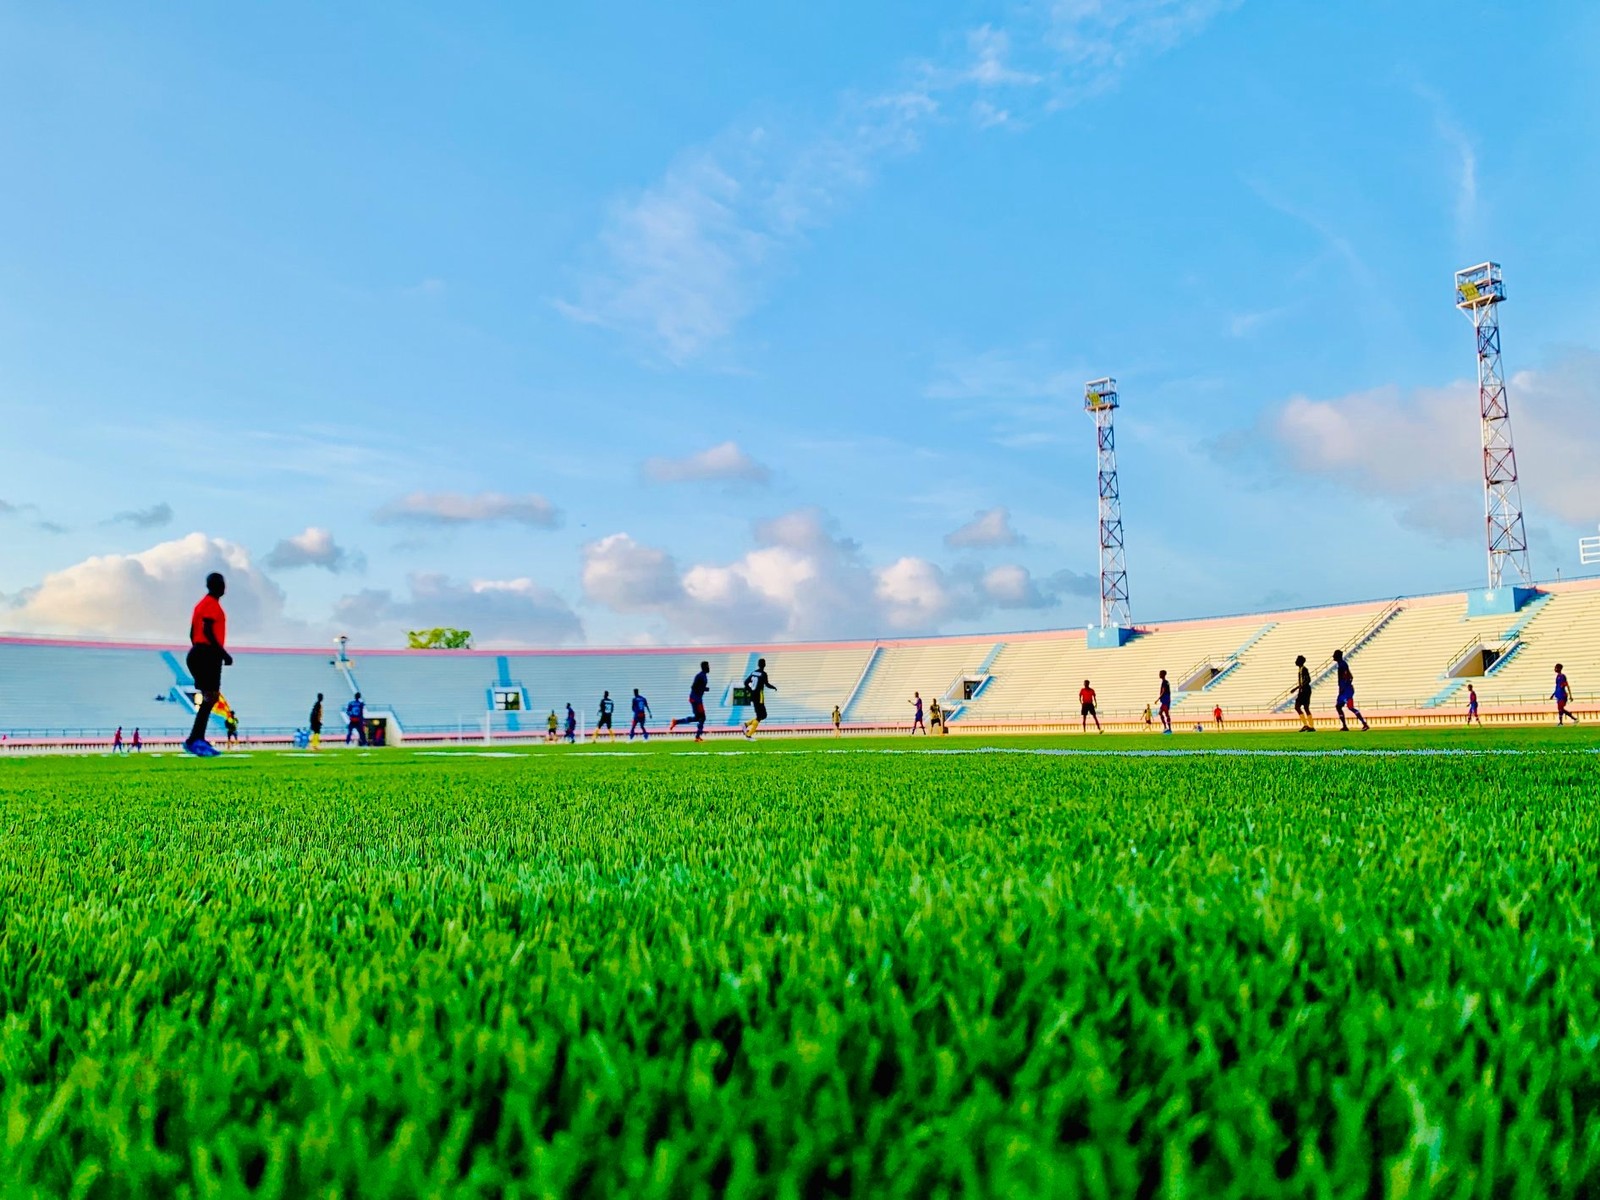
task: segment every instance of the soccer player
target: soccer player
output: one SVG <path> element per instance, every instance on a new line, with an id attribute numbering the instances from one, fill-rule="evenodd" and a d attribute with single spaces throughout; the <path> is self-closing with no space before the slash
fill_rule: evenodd
<path id="1" fill-rule="evenodd" d="M 226 733 L 226 743 L 229 748 L 236 746 L 238 741 L 238 722 L 236 713 L 230 711 L 224 722 Z"/>
<path id="2" fill-rule="evenodd" d="M 832 711 L 831 718 L 835 737 L 840 737 L 842 734 L 842 713 L 839 705 L 836 704 Z"/>
<path id="3" fill-rule="evenodd" d="M 929 729 L 936 727 L 941 728 L 941 735 L 943 735 L 943 724 L 945 717 L 944 711 L 937 698 L 932 698 L 929 702 Z"/>
<path id="4" fill-rule="evenodd" d="M 345 707 L 347 726 L 345 745 L 349 746 L 352 734 L 357 737 L 359 746 L 365 747 L 367 743 L 364 714 L 365 708 L 361 692 L 356 692 L 353 698 Z"/>
<path id="5" fill-rule="evenodd" d="M 571 703 L 567 701 L 565 713 L 565 739 L 570 744 L 575 744 L 575 737 L 577 721 L 575 711 Z"/>
<path id="6" fill-rule="evenodd" d="M 1371 728 L 1354 703 L 1354 692 L 1353 675 L 1345 659 L 1342 649 L 1337 649 L 1331 654 L 1336 664 L 1337 689 L 1335 711 L 1339 718 L 1341 731 L 1349 731 L 1345 713 L 1346 709 L 1360 721 L 1362 730 L 1366 731 Z"/>
<path id="7" fill-rule="evenodd" d="M 1215 727 L 1220 730 L 1224 725 L 1224 717 L 1222 708 L 1218 705 L 1215 706 L 1212 714 Z"/>
<path id="8" fill-rule="evenodd" d="M 1567 677 L 1565 676 L 1562 664 L 1558 663 L 1555 666 L 1555 689 L 1551 697 L 1556 701 L 1558 720 L 1558 726 L 1563 725 L 1568 718 L 1574 723 L 1578 723 L 1578 718 L 1567 710 L 1570 697 L 1570 689 Z"/>
<path id="9" fill-rule="evenodd" d="M 649 740 L 649 735 L 647 725 L 647 718 L 652 714 L 647 699 L 641 695 L 639 689 L 635 688 L 631 699 L 632 720 L 628 737 L 632 740 L 636 730 L 642 733 L 644 740 Z"/>
<path id="10" fill-rule="evenodd" d="M 919 692 L 914 692 L 914 699 L 910 702 L 914 707 L 914 719 L 910 734 L 914 736 L 919 727 L 926 737 L 928 732 L 924 722 L 923 702 Z"/>
<path id="11" fill-rule="evenodd" d="M 744 685 L 750 693 L 754 717 L 744 725 L 744 736 L 748 739 L 752 739 L 760 724 L 767 718 L 768 712 L 764 701 L 766 690 L 777 691 L 771 682 L 766 669 L 766 660 L 760 657 L 755 671 L 751 672 L 744 681 Z"/>
<path id="12" fill-rule="evenodd" d="M 1148 728 L 1152 727 L 1153 719 L 1153 713 L 1151 705 L 1147 704 L 1144 708 L 1142 715 L 1143 724 Z"/>
<path id="13" fill-rule="evenodd" d="M 669 732 L 675 730 L 677 724 L 694 722 L 697 727 L 694 741 L 699 742 L 703 741 L 703 732 L 707 717 L 705 708 L 704 697 L 709 690 L 709 662 L 703 660 L 692 684 L 689 699 L 691 707 L 691 715 L 684 718 L 674 718 L 669 723 Z"/>
<path id="14" fill-rule="evenodd" d="M 1089 679 L 1085 679 L 1079 694 L 1080 703 L 1081 731 L 1086 733 L 1087 723 L 1091 717 L 1095 720 L 1097 731 L 1103 733 L 1103 729 L 1097 715 L 1096 694 Z"/>
<path id="15" fill-rule="evenodd" d="M 558 732 L 559 720 L 555 710 L 551 709 L 547 719 L 547 743 L 552 743 L 558 741 Z"/>
<path id="16" fill-rule="evenodd" d="M 1163 734 L 1168 735 L 1172 734 L 1171 713 L 1171 687 L 1166 670 L 1159 670 L 1159 676 L 1160 686 L 1158 700 L 1158 705 Z"/>
<path id="17" fill-rule="evenodd" d="M 122 727 L 118 726 L 115 732 L 112 747 L 113 754 L 124 753 L 124 740 Z"/>
<path id="18" fill-rule="evenodd" d="M 602 729 L 609 731 L 610 738 L 614 743 L 615 735 L 613 723 L 614 704 L 608 690 L 604 692 L 598 707 L 597 723 L 594 732 L 594 739 L 597 743 Z"/>
<path id="19" fill-rule="evenodd" d="M 196 604 L 191 617 L 190 634 L 191 646 L 186 658 L 186 664 L 200 697 L 190 735 L 183 745 L 185 752 L 201 757 L 216 756 L 219 752 L 206 739 L 208 721 L 220 695 L 221 672 L 224 666 L 231 666 L 234 660 L 225 648 L 226 616 L 220 602 L 226 591 L 225 579 L 221 573 L 213 572 L 206 577 L 207 594 Z"/>
<path id="20" fill-rule="evenodd" d="M 1295 713 L 1300 716 L 1302 721 L 1301 732 L 1314 732 L 1315 728 L 1311 710 L 1312 687 L 1310 674 L 1304 655 L 1298 655 L 1295 660 L 1297 671 L 1294 708 Z"/>
<path id="21" fill-rule="evenodd" d="M 142 752 L 142 742 L 140 729 L 137 726 L 132 733 L 131 748 L 131 752 Z"/>
<path id="22" fill-rule="evenodd" d="M 1482 723 L 1479 714 L 1479 699 L 1474 686 L 1469 683 L 1468 690 L 1467 725 L 1475 723 L 1481 727 Z"/>
<path id="23" fill-rule="evenodd" d="M 320 750 L 323 716 L 323 705 L 324 697 L 322 693 L 318 693 L 309 715 L 309 729 L 310 733 L 309 742 L 310 748 L 314 751 Z"/>

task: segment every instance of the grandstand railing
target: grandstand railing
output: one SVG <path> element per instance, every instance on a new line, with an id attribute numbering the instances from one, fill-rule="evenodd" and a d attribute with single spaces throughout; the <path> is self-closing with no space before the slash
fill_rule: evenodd
<path id="1" fill-rule="evenodd" d="M 1403 597 L 1396 597 L 1350 640 L 1348 645 L 1340 648 L 1347 658 L 1356 653 L 1376 636 L 1404 608 Z M 1336 668 L 1336 663 L 1330 654 L 1312 674 L 1312 686 L 1317 686 L 1326 681 Z M 1278 694 L 1272 703 L 1272 711 L 1281 711 L 1292 702 L 1297 692 L 1297 687 L 1291 687 Z"/>

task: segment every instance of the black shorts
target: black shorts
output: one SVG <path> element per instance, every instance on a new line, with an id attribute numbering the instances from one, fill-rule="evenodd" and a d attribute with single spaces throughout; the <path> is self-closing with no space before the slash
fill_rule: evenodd
<path id="1" fill-rule="evenodd" d="M 1081 716 L 1090 717 L 1096 715 L 1096 705 L 1091 702 L 1081 703 Z"/>
<path id="2" fill-rule="evenodd" d="M 1296 692 L 1295 707 L 1309 709 L 1311 702 L 1312 693 L 1310 688 L 1301 688 Z"/>
<path id="3" fill-rule="evenodd" d="M 213 647 L 204 645 L 193 645 L 186 658 L 186 665 L 197 689 L 203 693 L 214 694 L 220 692 L 220 682 L 223 663 L 221 653 Z"/>
<path id="4" fill-rule="evenodd" d="M 753 708 L 755 719 L 759 721 L 765 721 L 768 715 L 768 711 L 766 706 L 762 700 L 753 700 Z"/>
<path id="5" fill-rule="evenodd" d="M 601 713 L 598 718 L 597 728 L 611 728 L 613 719 L 611 713 Z"/>
<path id="6" fill-rule="evenodd" d="M 319 721 L 316 722 L 312 722 L 310 726 L 310 732 L 313 734 L 320 735 L 322 731 L 322 723 Z"/>

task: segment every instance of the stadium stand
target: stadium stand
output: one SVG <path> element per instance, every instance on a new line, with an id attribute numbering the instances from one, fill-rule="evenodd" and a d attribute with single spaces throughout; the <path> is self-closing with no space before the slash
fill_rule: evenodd
<path id="1" fill-rule="evenodd" d="M 1172 623 L 1143 629 L 1122 648 L 1091 651 L 1082 631 L 746 647 L 529 651 L 352 650 L 347 672 L 330 649 L 240 649 L 223 685 L 247 735 L 286 737 L 303 725 L 316 692 L 326 693 L 326 735 L 338 741 L 352 681 L 375 713 L 390 713 L 404 737 L 481 736 L 497 688 L 519 692 L 523 709 L 491 718 L 495 735 L 542 734 L 545 714 L 572 701 L 586 730 L 592 727 L 600 692 L 611 690 L 623 732 L 634 686 L 650 698 L 656 730 L 687 712 L 687 686 L 702 657 L 713 665 L 708 728 L 730 734 L 749 710 L 732 706 L 732 690 L 764 655 L 777 691 L 769 695 L 770 727 L 826 727 L 835 703 L 858 728 L 904 728 L 913 691 L 946 706 L 958 727 L 1077 727 L 1077 688 L 1092 678 L 1105 717 L 1127 723 L 1155 698 L 1157 671 L 1169 671 L 1179 720 L 1199 723 L 1219 704 L 1232 722 L 1253 716 L 1268 724 L 1287 706 L 1295 654 L 1304 653 L 1313 666 L 1319 711 L 1331 707 L 1330 651 L 1344 648 L 1356 676 L 1358 701 L 1366 713 L 1414 720 L 1453 719 L 1471 680 L 1491 719 L 1548 719 L 1553 665 L 1564 662 L 1581 712 L 1600 695 L 1600 579 L 1551 584 L 1514 616 L 1470 618 L 1464 593 Z M 0 636 L 0 737 L 3 745 L 104 740 L 116 726 L 141 728 L 147 740 L 182 736 L 192 713 L 180 648 L 147 644 Z"/>

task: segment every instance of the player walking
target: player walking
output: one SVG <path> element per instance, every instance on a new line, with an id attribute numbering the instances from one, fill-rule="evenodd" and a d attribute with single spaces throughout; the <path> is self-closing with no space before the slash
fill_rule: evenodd
<path id="1" fill-rule="evenodd" d="M 594 739 L 597 743 L 602 729 L 609 732 L 611 741 L 615 741 L 615 733 L 613 724 L 614 704 L 607 689 L 599 702 L 597 722 L 594 733 Z"/>
<path id="2" fill-rule="evenodd" d="M 1079 694 L 1080 703 L 1081 731 L 1086 733 L 1087 723 L 1090 718 L 1094 719 L 1098 732 L 1104 732 L 1097 715 L 1096 694 L 1089 679 L 1085 679 Z"/>
<path id="3" fill-rule="evenodd" d="M 1295 660 L 1297 671 L 1294 708 L 1295 713 L 1300 716 L 1302 721 L 1301 732 L 1314 732 L 1315 728 L 1311 710 L 1312 683 L 1310 673 L 1304 655 L 1298 655 Z"/>
<path id="4" fill-rule="evenodd" d="M 132 733 L 131 748 L 131 752 L 142 752 L 142 742 L 140 729 L 137 726 Z"/>
<path id="5" fill-rule="evenodd" d="M 1468 701 L 1466 722 L 1469 726 L 1475 723 L 1481 727 L 1482 723 L 1479 714 L 1479 700 L 1474 685 L 1468 683 Z"/>
<path id="6" fill-rule="evenodd" d="M 1163 734 L 1168 735 L 1172 734 L 1171 713 L 1171 686 L 1167 674 L 1167 670 L 1159 670 L 1159 679 L 1160 683 L 1158 699 L 1158 705 Z"/>
<path id="7" fill-rule="evenodd" d="M 840 737 L 842 733 L 842 714 L 840 706 L 836 704 L 833 708 L 831 718 L 835 737 Z"/>
<path id="8" fill-rule="evenodd" d="M 1346 661 L 1342 649 L 1336 649 L 1332 655 L 1336 668 L 1337 689 L 1335 710 L 1340 722 L 1341 731 L 1349 731 L 1345 713 L 1346 709 L 1359 720 L 1363 731 L 1368 731 L 1371 727 L 1355 705 L 1353 675 Z"/>
<path id="9" fill-rule="evenodd" d="M 311 750 L 316 751 L 320 750 L 323 719 L 323 705 L 324 697 L 322 693 L 318 693 L 309 715 L 309 743 Z"/>
<path id="10" fill-rule="evenodd" d="M 689 699 L 691 707 L 691 715 L 684 718 L 674 718 L 669 723 L 669 732 L 675 730 L 677 724 L 694 722 L 697 727 L 694 741 L 699 742 L 703 741 L 703 733 L 706 720 L 704 697 L 709 690 L 709 662 L 703 660 L 692 684 Z"/>
<path id="11" fill-rule="evenodd" d="M 911 735 L 913 736 L 920 727 L 926 737 L 928 732 L 924 722 L 924 711 L 923 702 L 919 692 L 914 692 L 914 699 L 910 702 L 914 707 L 914 719 L 911 729 Z"/>
<path id="12" fill-rule="evenodd" d="M 745 678 L 744 685 L 749 692 L 754 714 L 753 718 L 744 725 L 744 734 L 747 739 L 753 739 L 755 733 L 768 714 L 764 700 L 766 691 L 777 691 L 771 682 L 766 669 L 766 659 L 759 658 L 756 669 Z"/>
<path id="13" fill-rule="evenodd" d="M 122 727 L 118 726 L 115 731 L 112 747 L 112 754 L 124 753 L 124 740 Z"/>
<path id="14" fill-rule="evenodd" d="M 356 692 L 351 700 L 345 707 L 345 714 L 347 718 L 347 728 L 345 740 L 346 747 L 350 744 L 352 733 L 358 740 L 358 745 L 364 747 L 368 744 L 364 717 L 365 707 L 361 692 Z"/>
<path id="15" fill-rule="evenodd" d="M 226 746 L 231 749 L 238 744 L 238 722 L 236 713 L 230 711 L 224 722 L 226 733 Z"/>
<path id="16" fill-rule="evenodd" d="M 642 733 L 644 740 L 649 740 L 649 735 L 647 725 L 647 718 L 652 714 L 647 699 L 641 695 L 639 689 L 634 688 L 631 702 L 632 720 L 628 737 L 632 741 L 636 730 Z"/>
<path id="17" fill-rule="evenodd" d="M 183 745 L 185 752 L 201 757 L 212 757 L 220 753 L 206 739 L 207 723 L 220 695 L 221 672 L 224 666 L 231 666 L 234 660 L 225 648 L 226 616 L 220 602 L 226 591 L 225 579 L 221 573 L 213 572 L 206 577 L 207 594 L 196 604 L 191 617 L 190 634 L 191 646 L 186 658 L 186 665 L 200 697 L 190 735 Z"/>
<path id="18" fill-rule="evenodd" d="M 1562 725 L 1569 719 L 1574 723 L 1578 723 L 1578 717 L 1567 710 L 1571 694 L 1568 680 L 1564 672 L 1562 664 L 1558 663 L 1555 666 L 1555 689 L 1551 697 L 1556 701 L 1558 720 L 1558 726 Z"/>
<path id="19" fill-rule="evenodd" d="M 1224 715 L 1220 704 L 1214 707 L 1213 714 L 1213 719 L 1215 727 L 1220 730 L 1224 725 Z"/>
<path id="20" fill-rule="evenodd" d="M 571 703 L 567 701 L 565 709 L 565 740 L 570 744 L 575 744 L 575 738 L 577 721 L 575 711 Z"/>

